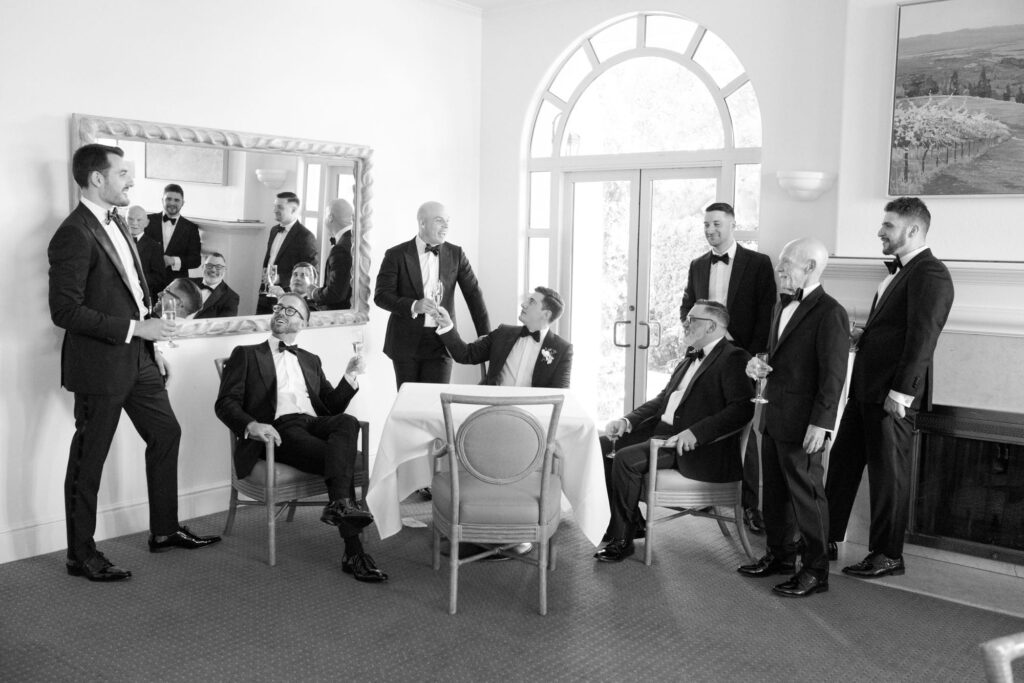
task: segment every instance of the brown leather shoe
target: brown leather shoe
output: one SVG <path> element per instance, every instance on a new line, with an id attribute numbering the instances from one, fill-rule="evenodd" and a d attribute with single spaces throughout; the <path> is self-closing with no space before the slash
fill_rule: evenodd
<path id="1" fill-rule="evenodd" d="M 777 574 L 791 574 L 795 572 L 795 564 L 793 560 L 785 561 L 768 552 L 754 564 L 743 565 L 738 567 L 737 571 L 745 576 L 757 578 L 771 576 Z"/>
<path id="2" fill-rule="evenodd" d="M 102 582 L 109 582 L 129 579 L 132 575 L 130 571 L 116 566 L 111 562 L 99 551 L 95 551 L 90 557 L 83 561 L 67 560 L 66 565 L 67 573 L 72 576 L 83 576 L 91 581 Z"/>
<path id="3" fill-rule="evenodd" d="M 823 579 L 811 572 L 801 571 L 785 582 L 777 585 L 773 587 L 773 592 L 780 595 L 788 597 L 807 597 L 816 593 L 828 591 L 828 583 L 827 574 Z"/>
<path id="4" fill-rule="evenodd" d="M 889 575 L 897 576 L 905 574 L 905 566 L 903 558 L 890 558 L 881 553 L 872 552 L 865 559 L 858 563 L 841 569 L 844 574 L 862 578 L 878 578 Z"/>

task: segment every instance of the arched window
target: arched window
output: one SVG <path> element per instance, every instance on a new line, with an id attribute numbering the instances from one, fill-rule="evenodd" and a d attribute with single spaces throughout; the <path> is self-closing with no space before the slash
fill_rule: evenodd
<path id="1" fill-rule="evenodd" d="M 640 12 L 618 18 L 594 30 L 569 49 L 543 87 L 532 113 L 527 162 L 529 206 L 525 274 L 528 285 L 550 283 L 568 295 L 569 336 L 598 338 L 615 325 L 617 331 L 580 358 L 597 378 L 625 377 L 608 381 L 627 387 L 624 408 L 644 398 L 647 375 L 663 372 L 677 356 L 677 335 L 668 325 L 678 321 L 678 306 L 685 284 L 687 263 L 708 248 L 703 233 L 703 208 L 715 201 L 728 201 L 736 208 L 737 240 L 756 249 L 760 199 L 762 125 L 756 92 L 741 62 L 720 37 L 693 21 L 668 13 Z M 618 400 L 608 387 L 588 386 L 583 390 L 612 397 L 595 406 L 600 414 L 616 415 Z M 634 336 L 620 340 L 627 318 Z"/>

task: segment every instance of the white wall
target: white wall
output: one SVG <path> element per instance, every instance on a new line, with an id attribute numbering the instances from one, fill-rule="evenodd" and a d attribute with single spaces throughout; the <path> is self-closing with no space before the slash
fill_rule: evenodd
<path id="1" fill-rule="evenodd" d="M 368 144 L 375 149 L 373 260 L 375 270 L 384 248 L 414 235 L 416 207 L 427 199 L 442 199 L 461 223 L 456 239 L 476 262 L 479 175 L 480 13 L 452 3 L 397 0 L 368 2 L 236 0 L 183 0 L 172 5 L 113 0 L 97 2 L 6 0 L 0 25 L 0 159 L 0 203 L 12 210 L 4 229 L 9 254 L 0 281 L 8 298 L 6 324 L 0 326 L 0 500 L 0 562 L 64 548 L 62 485 L 73 424 L 71 395 L 59 387 L 60 332 L 50 323 L 47 304 L 46 248 L 53 231 L 68 211 L 69 116 L 77 112 Z M 169 355 L 176 368 L 170 395 L 184 429 L 179 468 L 182 518 L 225 508 L 228 473 L 225 431 L 212 414 L 215 387 L 211 360 L 238 343 L 254 343 L 263 337 L 253 336 L 185 342 Z M 101 491 L 99 538 L 147 528 L 141 442 L 125 419 L 110 454 Z M 389 361 L 377 352 L 352 411 L 379 427 L 395 392 Z M 349 330 L 314 331 L 299 340 L 325 357 L 328 374 L 338 378 L 347 357 Z M 367 349 L 380 349 L 386 316 L 374 308 L 366 334 Z"/>

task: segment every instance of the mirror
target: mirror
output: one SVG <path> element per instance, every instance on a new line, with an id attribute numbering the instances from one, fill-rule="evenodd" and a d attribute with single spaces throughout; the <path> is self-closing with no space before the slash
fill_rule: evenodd
<path id="1" fill-rule="evenodd" d="M 301 201 L 295 217 L 311 232 L 318 249 L 317 274 L 323 285 L 323 270 L 331 249 L 331 231 L 327 225 L 329 203 L 335 198 L 345 198 L 353 208 L 351 232 L 351 307 L 341 310 L 319 310 L 311 315 L 310 328 L 366 323 L 368 319 L 370 248 L 366 237 L 372 227 L 372 149 L 366 146 L 80 114 L 72 115 L 71 153 L 82 145 L 95 142 L 119 145 L 135 169 L 135 186 L 130 192 L 132 203 L 141 205 L 150 213 L 162 212 L 163 186 L 173 182 L 183 187 L 185 203 L 180 214 L 198 225 L 202 244 L 202 261 L 215 252 L 223 254 L 228 264 L 224 280 L 239 297 L 238 316 L 201 318 L 182 321 L 180 338 L 268 331 L 269 315 L 255 315 L 265 272 L 263 261 L 270 247 L 270 230 L 275 226 L 274 205 L 278 192 L 295 192 Z M 72 208 L 78 204 L 79 190 L 70 178 Z M 190 277 L 202 277 L 203 265 L 189 270 Z"/>

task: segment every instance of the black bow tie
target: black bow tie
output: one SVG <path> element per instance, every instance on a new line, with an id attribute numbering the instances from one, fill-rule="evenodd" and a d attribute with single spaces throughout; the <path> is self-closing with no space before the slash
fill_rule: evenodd
<path id="1" fill-rule="evenodd" d="M 106 216 L 104 223 L 108 225 L 113 220 L 116 224 L 120 216 L 117 211 L 116 207 L 107 211 Z"/>
<path id="2" fill-rule="evenodd" d="M 803 295 L 803 289 L 797 289 L 793 294 L 781 293 L 780 298 L 783 307 L 794 301 L 798 302 L 802 301 Z"/>
<path id="3" fill-rule="evenodd" d="M 332 237 L 329 239 L 331 245 L 334 246 L 336 245 L 336 238 Z"/>
<path id="4" fill-rule="evenodd" d="M 532 332 L 524 326 L 520 330 L 519 337 L 526 337 L 531 336 L 535 341 L 540 342 L 540 329 Z"/>
<path id="5" fill-rule="evenodd" d="M 693 347 L 689 347 L 685 354 L 685 359 L 693 359 L 702 360 L 705 356 L 703 348 L 699 349 L 694 349 Z"/>
<path id="6" fill-rule="evenodd" d="M 730 261 L 730 257 L 728 253 L 718 255 L 712 252 L 711 255 L 711 263 L 712 265 L 718 262 L 728 265 Z"/>
<path id="7" fill-rule="evenodd" d="M 293 354 L 297 356 L 298 345 L 287 345 L 284 341 L 280 341 L 278 346 L 279 352 L 288 352 Z"/>
<path id="8" fill-rule="evenodd" d="M 891 275 L 895 275 L 904 265 L 898 255 L 892 261 L 888 261 L 884 262 L 888 271 Z"/>
<path id="9" fill-rule="evenodd" d="M 172 218 L 165 214 L 163 214 L 162 218 L 163 222 L 168 222 L 172 224 L 173 225 L 177 224 L 176 223 L 177 218 Z"/>
<path id="10" fill-rule="evenodd" d="M 424 253 L 432 253 L 436 256 L 439 256 L 440 245 L 431 245 L 427 244 L 424 248 Z"/>
<path id="11" fill-rule="evenodd" d="M 215 288 L 208 285 L 204 282 L 199 282 L 198 287 L 202 290 L 208 290 L 212 292 Z"/>

